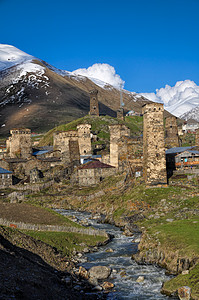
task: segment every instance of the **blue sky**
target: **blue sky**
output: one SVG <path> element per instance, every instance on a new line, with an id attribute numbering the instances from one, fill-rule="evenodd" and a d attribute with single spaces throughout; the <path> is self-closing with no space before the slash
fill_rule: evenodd
<path id="1" fill-rule="evenodd" d="M 168 84 L 172 86 L 178 81 L 188 79 L 195 81 L 199 86 L 199 0 L 125 0 L 121 1 L 105 0 L 68 1 L 64 0 L 33 0 L 0 0 L 0 10 L 1 14 L 0 23 L 0 44 L 10 44 L 59 68 L 71 71 L 80 68 L 87 68 L 95 63 L 107 63 L 113 66 L 117 72 L 125 82 L 125 88 L 130 91 L 141 92 L 152 92 Z"/>

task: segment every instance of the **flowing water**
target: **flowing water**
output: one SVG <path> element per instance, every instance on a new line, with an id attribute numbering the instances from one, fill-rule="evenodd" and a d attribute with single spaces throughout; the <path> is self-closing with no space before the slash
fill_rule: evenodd
<path id="1" fill-rule="evenodd" d="M 87 269 L 96 265 L 102 265 L 111 267 L 113 271 L 111 276 L 107 279 L 115 285 L 114 291 L 108 294 L 108 299 L 125 299 L 142 300 L 169 299 L 169 297 L 162 295 L 160 291 L 163 282 L 169 279 L 169 277 L 165 275 L 165 270 L 152 265 L 139 265 L 131 259 L 132 254 L 136 253 L 138 244 L 133 241 L 135 237 L 130 237 L 124 236 L 119 228 L 113 225 L 96 223 L 98 222 L 92 219 L 91 213 L 81 212 L 69 210 L 58 210 L 58 212 L 65 215 L 75 216 L 79 221 L 83 220 L 87 220 L 94 228 L 106 230 L 106 232 L 114 236 L 111 242 L 106 245 L 99 248 L 99 251 L 86 254 L 88 261 L 80 264 Z M 139 276 L 144 276 L 144 281 L 140 283 L 136 282 L 136 281 Z M 114 252 L 108 252 L 111 248 Z"/>

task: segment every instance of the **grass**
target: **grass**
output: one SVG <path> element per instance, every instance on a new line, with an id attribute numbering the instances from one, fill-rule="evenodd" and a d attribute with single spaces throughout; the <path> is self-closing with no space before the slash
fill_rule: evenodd
<path id="1" fill-rule="evenodd" d="M 54 247 L 64 255 L 69 256 L 71 256 L 73 250 L 80 251 L 82 251 L 85 247 L 90 246 L 90 247 L 94 246 L 99 242 L 103 242 L 105 239 L 105 237 L 99 236 L 94 236 L 83 234 L 76 233 L 56 232 L 39 232 L 27 230 L 22 231 L 37 240 L 40 240 Z"/>
<path id="2" fill-rule="evenodd" d="M 163 246 L 168 247 L 174 251 L 178 250 L 181 256 L 195 257 L 199 256 L 199 217 L 194 218 L 179 220 L 175 220 L 171 222 L 166 221 L 166 218 L 151 221 L 147 221 L 144 225 L 147 229 L 147 232 L 152 236 L 156 238 Z"/>
<path id="3" fill-rule="evenodd" d="M 198 264 L 191 270 L 190 270 L 189 274 L 185 275 L 178 275 L 177 277 L 173 278 L 165 283 L 163 289 L 166 290 L 171 291 L 169 292 L 173 294 L 179 287 L 185 286 L 189 286 L 191 289 L 191 296 L 195 298 L 193 299 L 198 299 L 199 297 L 199 264 Z"/>
<path id="4" fill-rule="evenodd" d="M 131 117 L 125 117 L 125 121 L 119 120 L 115 118 L 108 116 L 93 117 L 88 115 L 87 116 L 80 118 L 69 123 L 60 125 L 52 129 L 45 134 L 41 139 L 39 143 L 39 146 L 53 145 L 53 133 L 57 131 L 63 131 L 76 130 L 77 125 L 81 124 L 82 123 L 86 123 L 91 124 L 91 131 L 96 132 L 98 136 L 99 140 L 98 143 L 108 143 L 110 139 L 109 126 L 109 125 L 118 124 L 124 124 L 131 129 L 131 134 L 135 135 L 140 134 L 141 134 L 142 130 L 142 117 L 137 116 Z"/>

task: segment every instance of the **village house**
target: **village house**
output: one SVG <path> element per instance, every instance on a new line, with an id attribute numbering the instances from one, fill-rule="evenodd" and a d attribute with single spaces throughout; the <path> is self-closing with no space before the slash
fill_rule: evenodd
<path id="1" fill-rule="evenodd" d="M 97 160 L 93 160 L 88 162 L 77 168 L 74 172 L 71 177 L 71 183 L 73 184 L 77 184 L 80 186 L 90 186 L 95 185 L 99 183 L 105 178 L 115 174 L 115 167 L 111 166 L 112 165 L 105 164 Z"/>
<path id="2" fill-rule="evenodd" d="M 12 172 L 1 167 L 0 168 L 0 188 L 8 187 L 12 185 Z"/>
<path id="3" fill-rule="evenodd" d="M 199 152 L 195 146 L 190 146 L 188 147 L 177 147 L 171 148 L 166 150 L 166 156 L 167 172 L 169 176 L 173 175 L 174 170 L 182 170 L 189 171 L 194 169 L 199 171 Z"/>
<path id="4" fill-rule="evenodd" d="M 182 124 L 182 129 L 183 133 L 195 132 L 199 127 L 199 122 L 197 122 L 197 121 L 193 119 L 189 119 L 188 121 L 184 122 L 183 126 Z"/>

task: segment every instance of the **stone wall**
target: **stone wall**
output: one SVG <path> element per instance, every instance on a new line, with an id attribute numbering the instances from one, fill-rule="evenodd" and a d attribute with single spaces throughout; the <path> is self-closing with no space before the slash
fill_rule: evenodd
<path id="1" fill-rule="evenodd" d="M 78 137 L 79 149 L 80 155 L 84 155 L 91 154 L 91 134 L 90 129 L 91 131 L 91 125 L 89 124 L 81 124 L 77 126 L 78 133 Z"/>
<path id="2" fill-rule="evenodd" d="M 12 129 L 10 132 L 11 136 L 7 141 L 6 143 L 7 147 L 7 153 L 9 157 L 14 158 L 29 158 L 32 154 L 32 147 L 31 134 L 31 130 L 29 129 Z"/>
<path id="3" fill-rule="evenodd" d="M 8 187 L 12 185 L 12 174 L 0 174 L 0 188 L 3 188 Z"/>
<path id="4" fill-rule="evenodd" d="M 140 171 L 142 171 L 143 165 L 143 149 L 142 140 L 138 138 L 133 138 L 126 136 L 122 136 L 118 142 L 118 167 L 120 172 L 126 172 L 124 171 L 131 173 L 134 177 L 135 172 Z"/>
<path id="5" fill-rule="evenodd" d="M 179 140 L 178 133 L 177 122 L 177 118 L 173 116 L 171 117 L 166 118 L 165 129 L 165 144 L 167 148 L 178 147 L 179 147 Z"/>
<path id="6" fill-rule="evenodd" d="M 162 184 L 167 184 L 166 168 L 165 145 L 164 136 L 163 113 L 164 109 L 163 104 L 155 103 L 150 103 L 143 106 L 143 114 L 144 118 L 143 123 L 143 176 L 146 183 L 151 185 Z"/>
<path id="7" fill-rule="evenodd" d="M 90 115 L 97 116 L 99 116 L 99 107 L 98 98 L 97 93 L 98 95 L 98 90 L 94 89 L 95 90 L 90 91 Z"/>
<path id="8" fill-rule="evenodd" d="M 26 230 L 43 231 L 47 231 L 66 232 L 72 232 L 77 233 L 90 235 L 94 236 L 98 235 L 99 236 L 103 236 L 108 238 L 107 232 L 100 230 L 88 228 L 79 228 L 67 226 L 50 225 L 32 224 L 25 223 L 6 220 L 2 218 L 0 218 L 0 224 L 6 226 L 14 228 L 24 229 Z"/>

